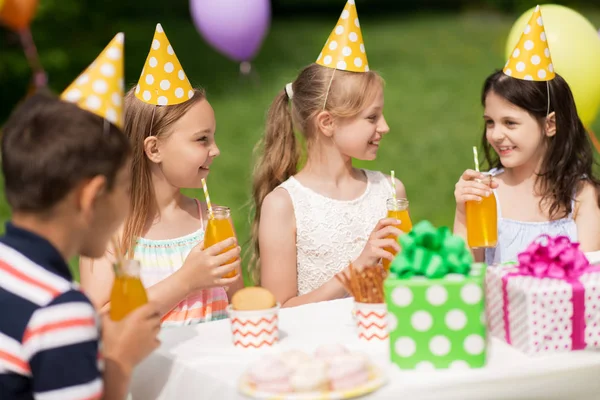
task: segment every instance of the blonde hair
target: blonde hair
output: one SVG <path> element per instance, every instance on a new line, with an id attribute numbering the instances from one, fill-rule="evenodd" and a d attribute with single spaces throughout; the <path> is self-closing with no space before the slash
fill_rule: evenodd
<path id="1" fill-rule="evenodd" d="M 372 102 L 384 83 L 380 75 L 375 72 L 356 73 L 332 69 L 315 64 L 311 64 L 303 69 L 292 85 L 293 95 L 290 102 L 286 89 L 282 89 L 272 103 L 268 112 L 265 135 L 257 145 L 260 154 L 254 170 L 253 179 L 253 207 L 255 213 L 251 232 L 252 256 L 249 269 L 252 278 L 256 284 L 260 284 L 260 255 L 258 233 L 262 205 L 265 197 L 278 186 L 290 177 L 296 174 L 302 151 L 294 132 L 295 126 L 306 141 L 309 152 L 317 136 L 316 117 L 321 111 L 327 111 L 335 118 L 354 118 Z"/>
<path id="2" fill-rule="evenodd" d="M 155 207 L 155 196 L 150 171 L 150 162 L 146 156 L 144 148 L 144 140 L 148 137 L 153 136 L 159 139 L 164 139 L 172 133 L 172 125 L 182 117 L 195 104 L 205 99 L 205 91 L 195 88 L 193 98 L 181 104 L 166 106 L 157 106 L 145 103 L 136 97 L 133 88 L 125 95 L 125 115 L 124 132 L 129 139 L 132 151 L 132 184 L 131 188 L 130 213 L 126 218 L 120 246 L 124 256 L 133 257 L 133 253 L 137 239 L 143 234 L 149 215 Z"/>

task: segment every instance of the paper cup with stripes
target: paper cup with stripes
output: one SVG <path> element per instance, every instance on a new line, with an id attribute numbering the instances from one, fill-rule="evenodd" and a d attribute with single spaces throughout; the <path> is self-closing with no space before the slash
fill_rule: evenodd
<path id="1" fill-rule="evenodd" d="M 360 340 L 368 342 L 385 341 L 389 336 L 387 324 L 387 307 L 386 303 L 365 303 L 355 302 L 354 304 L 355 318 L 357 325 L 358 336 Z"/>
<path id="2" fill-rule="evenodd" d="M 280 308 L 279 303 L 274 307 L 269 309 L 263 310 L 242 311 L 234 310 L 231 305 L 226 308 L 231 322 L 233 346 L 241 348 L 259 348 L 272 346 L 279 341 L 278 320 L 278 312 Z"/>

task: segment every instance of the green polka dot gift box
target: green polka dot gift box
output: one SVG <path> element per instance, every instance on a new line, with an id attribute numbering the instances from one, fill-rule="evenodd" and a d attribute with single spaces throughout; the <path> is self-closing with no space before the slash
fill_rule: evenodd
<path id="1" fill-rule="evenodd" d="M 485 317 L 484 285 L 486 268 L 484 264 L 474 264 L 473 259 L 462 238 L 452 235 L 447 227 L 436 229 L 426 220 L 416 225 L 411 232 L 398 238 L 403 250 L 391 263 L 390 274 L 384 284 L 388 315 L 391 361 L 402 369 L 423 369 L 476 368 L 484 366 L 486 362 L 486 351 L 487 333 Z"/>

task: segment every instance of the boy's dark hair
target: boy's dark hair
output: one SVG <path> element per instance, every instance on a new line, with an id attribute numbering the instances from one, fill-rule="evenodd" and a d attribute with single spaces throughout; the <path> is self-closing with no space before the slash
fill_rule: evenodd
<path id="1" fill-rule="evenodd" d="M 5 183 L 5 193 L 8 203 L 14 211 L 42 213 L 48 211 L 67 196 L 81 181 L 100 175 L 106 177 L 108 190 L 112 189 L 117 173 L 127 161 L 130 149 L 128 140 L 119 128 L 107 122 L 103 118 L 47 93 L 40 93 L 32 96 L 16 108 L 3 128 L 1 134 L 1 147 L 2 167 Z"/>
<path id="2" fill-rule="evenodd" d="M 548 201 L 550 218 L 565 217 L 572 212 L 572 200 L 584 178 L 595 186 L 600 207 L 600 180 L 592 173 L 595 162 L 592 144 L 584 126 L 578 116 L 575 102 L 569 84 L 558 74 L 549 82 L 528 81 L 509 77 L 499 70 L 488 77 L 484 83 L 481 100 L 484 107 L 486 98 L 489 92 L 493 92 L 527 112 L 543 126 L 548 113 L 555 112 L 556 132 L 554 136 L 545 138 L 548 146 L 537 181 L 544 201 Z M 501 168 L 501 162 L 486 139 L 485 127 L 482 139 L 486 159 L 490 167 Z"/>

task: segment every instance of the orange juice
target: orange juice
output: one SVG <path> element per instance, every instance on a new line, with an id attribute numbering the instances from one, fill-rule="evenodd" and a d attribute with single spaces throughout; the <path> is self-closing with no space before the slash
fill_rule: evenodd
<path id="1" fill-rule="evenodd" d="M 387 216 L 389 218 L 394 218 L 401 221 L 401 224 L 397 226 L 402 232 L 407 233 L 412 230 L 412 222 L 408 210 L 408 204 L 409 204 L 407 199 L 388 199 L 387 202 L 388 213 Z M 391 262 L 387 259 L 383 259 L 382 262 L 384 267 L 386 271 L 389 271 L 390 266 Z M 386 251 L 388 251 L 395 255 L 397 253 L 391 248 L 386 248 Z M 396 239 L 398 238 L 393 235 L 391 235 L 387 238 Z"/>
<path id="2" fill-rule="evenodd" d="M 496 198 L 493 192 L 487 197 L 483 197 L 482 202 L 469 201 L 465 205 L 466 209 L 467 241 L 470 248 L 480 248 L 495 247 L 497 243 L 497 207 Z"/>
<path id="3" fill-rule="evenodd" d="M 409 215 L 408 210 L 388 210 L 387 218 L 394 218 L 401 221 L 401 225 L 396 226 L 404 233 L 409 233 L 412 229 L 412 222 Z"/>
<path id="4" fill-rule="evenodd" d="M 226 207 L 213 207 L 213 217 L 209 219 L 206 229 L 204 243 L 206 249 L 224 240 L 235 236 L 235 234 L 230 216 L 230 209 Z M 231 278 L 237 276 L 237 271 L 235 270 L 224 275 L 223 278 Z M 225 249 L 222 253 L 223 253 L 235 248 L 235 244 Z M 226 265 L 235 261 L 236 261 L 236 258 L 227 261 Z"/>
<path id="5" fill-rule="evenodd" d="M 124 266 L 122 266 L 120 271 L 115 268 L 115 278 L 111 292 L 110 305 L 110 316 L 112 320 L 119 321 L 132 311 L 148 302 L 146 291 L 139 277 L 139 262 L 132 260 L 127 260 Z"/>

